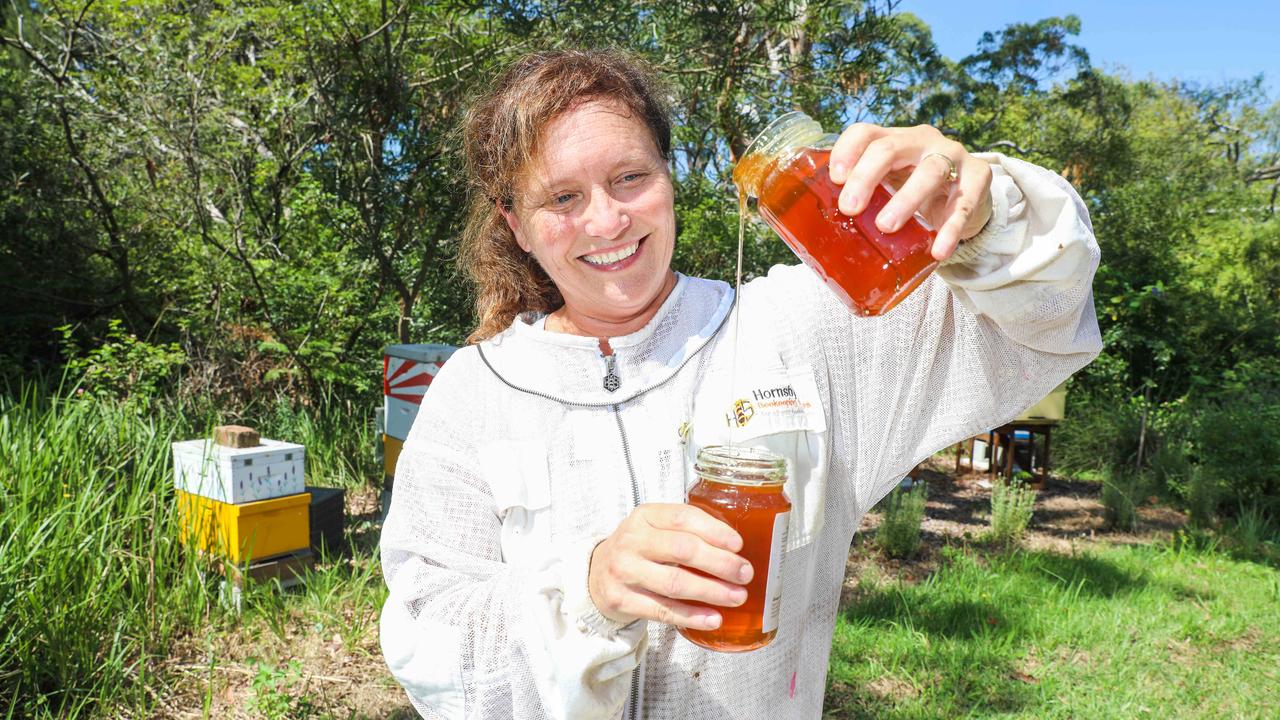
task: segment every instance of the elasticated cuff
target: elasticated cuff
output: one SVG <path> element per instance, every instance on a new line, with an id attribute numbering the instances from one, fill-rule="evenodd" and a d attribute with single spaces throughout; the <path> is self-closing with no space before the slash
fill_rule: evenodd
<path id="1" fill-rule="evenodd" d="M 575 544 L 570 548 L 565 560 L 564 579 L 565 609 L 579 630 L 585 634 L 592 634 L 611 639 L 620 632 L 644 621 L 638 620 L 628 623 L 620 623 L 605 617 L 591 599 L 588 584 L 588 580 L 591 558 L 596 546 L 606 538 L 596 537 Z"/>

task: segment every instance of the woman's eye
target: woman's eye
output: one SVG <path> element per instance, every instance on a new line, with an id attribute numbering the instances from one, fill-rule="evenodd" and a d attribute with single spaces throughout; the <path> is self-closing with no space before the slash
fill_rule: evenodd
<path id="1" fill-rule="evenodd" d="M 565 193 L 554 196 L 552 199 L 552 204 L 556 206 L 564 206 L 572 202 L 574 195 L 571 193 Z"/>
<path id="2" fill-rule="evenodd" d="M 630 183 L 635 182 L 639 180 L 644 177 L 644 173 L 637 172 L 635 173 L 628 173 L 622 176 L 621 181 L 625 183 Z"/>

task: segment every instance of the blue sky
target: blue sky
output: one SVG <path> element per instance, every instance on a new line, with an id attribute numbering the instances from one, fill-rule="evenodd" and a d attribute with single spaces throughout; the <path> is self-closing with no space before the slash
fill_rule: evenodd
<path id="1" fill-rule="evenodd" d="M 1195 2 L 1176 0 L 1141 2 L 1133 0 L 981 0 L 975 3 L 952 0 L 902 0 L 897 10 L 913 12 L 930 25 L 941 52 L 955 60 L 972 52 L 983 31 L 1000 29 L 1008 24 L 1070 14 L 1081 17 L 1082 31 L 1073 41 L 1088 50 L 1093 65 L 1114 71 L 1124 66 L 1135 79 L 1151 76 L 1164 80 L 1177 78 L 1205 83 L 1248 78 L 1263 72 L 1271 99 L 1280 98 L 1280 0 L 1219 0 Z"/>

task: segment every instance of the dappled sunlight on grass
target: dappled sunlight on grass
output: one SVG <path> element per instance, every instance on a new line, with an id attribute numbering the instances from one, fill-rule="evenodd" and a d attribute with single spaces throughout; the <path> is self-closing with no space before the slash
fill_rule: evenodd
<path id="1" fill-rule="evenodd" d="M 1007 713 L 1014 717 L 1134 717 L 1141 708 L 1170 717 L 1219 697 L 1226 707 L 1259 708 L 1279 695 L 1280 627 L 1275 618 L 1275 598 L 1265 566 L 1234 560 L 1218 552 L 1158 545 L 1145 547 L 1102 547 L 1072 556 L 1040 551 L 980 553 L 973 548 L 947 548 L 940 568 L 923 582 L 865 582 L 842 613 L 836 631 L 827 699 L 828 717 L 939 718 Z M 1236 717 L 1210 709 L 1194 717 Z M 1179 655 L 1170 649 L 1191 648 Z"/>

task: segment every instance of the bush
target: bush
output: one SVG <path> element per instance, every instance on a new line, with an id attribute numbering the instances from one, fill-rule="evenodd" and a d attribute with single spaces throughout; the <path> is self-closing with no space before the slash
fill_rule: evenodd
<path id="1" fill-rule="evenodd" d="M 1209 404 L 1200 416 L 1196 444 L 1204 481 L 1212 483 L 1220 492 L 1215 509 L 1232 515 L 1242 504 L 1260 504 L 1263 510 L 1273 513 L 1280 509 L 1280 400 L 1246 393 L 1235 393 Z"/>
<path id="2" fill-rule="evenodd" d="M 908 490 L 896 489 L 881 502 L 882 519 L 876 533 L 876 542 L 889 557 L 904 558 L 911 556 L 919 549 L 920 543 L 921 525 L 924 515 L 927 493 L 925 483 L 917 482 Z"/>
<path id="3" fill-rule="evenodd" d="M 1137 519 L 1136 509 L 1141 500 L 1144 483 L 1141 475 L 1126 469 L 1110 468 L 1104 470 L 1101 498 L 1104 508 L 1104 519 L 1108 527 L 1119 530 L 1130 531 L 1136 527 Z"/>
<path id="4" fill-rule="evenodd" d="M 1061 472 L 1072 474 L 1088 471 L 1101 471 L 1107 467 L 1133 463 L 1136 457 L 1142 426 L 1142 409 L 1135 399 L 1105 395 L 1072 397 L 1067 418 L 1053 434 L 1054 464 Z"/>
<path id="5" fill-rule="evenodd" d="M 991 504 L 991 524 L 989 536 L 993 541 L 1004 544 L 1016 544 L 1024 535 L 1031 518 L 1037 493 L 1019 477 L 1007 483 L 997 481 L 992 487 Z"/>
<path id="6" fill-rule="evenodd" d="M 1265 559 L 1277 549 L 1280 541 L 1280 532 L 1270 518 L 1256 505 L 1241 505 L 1235 520 L 1230 529 L 1230 535 L 1239 553 L 1247 559 Z"/>
<path id="7" fill-rule="evenodd" d="M 73 338 L 75 328 L 69 325 L 57 327 L 67 370 L 80 386 L 80 390 L 104 398 L 115 398 L 146 406 L 175 371 L 187 361 L 186 355 L 176 343 L 152 344 L 125 331 L 122 321 L 113 318 L 109 323 L 105 340 L 97 347 L 83 354 Z"/>
<path id="8" fill-rule="evenodd" d="M 1189 480 L 1186 485 L 1184 496 L 1192 525 L 1201 528 L 1208 528 L 1213 526 L 1216 514 L 1224 493 L 1213 473 L 1205 472 L 1199 467 L 1194 467 L 1191 471 Z"/>

